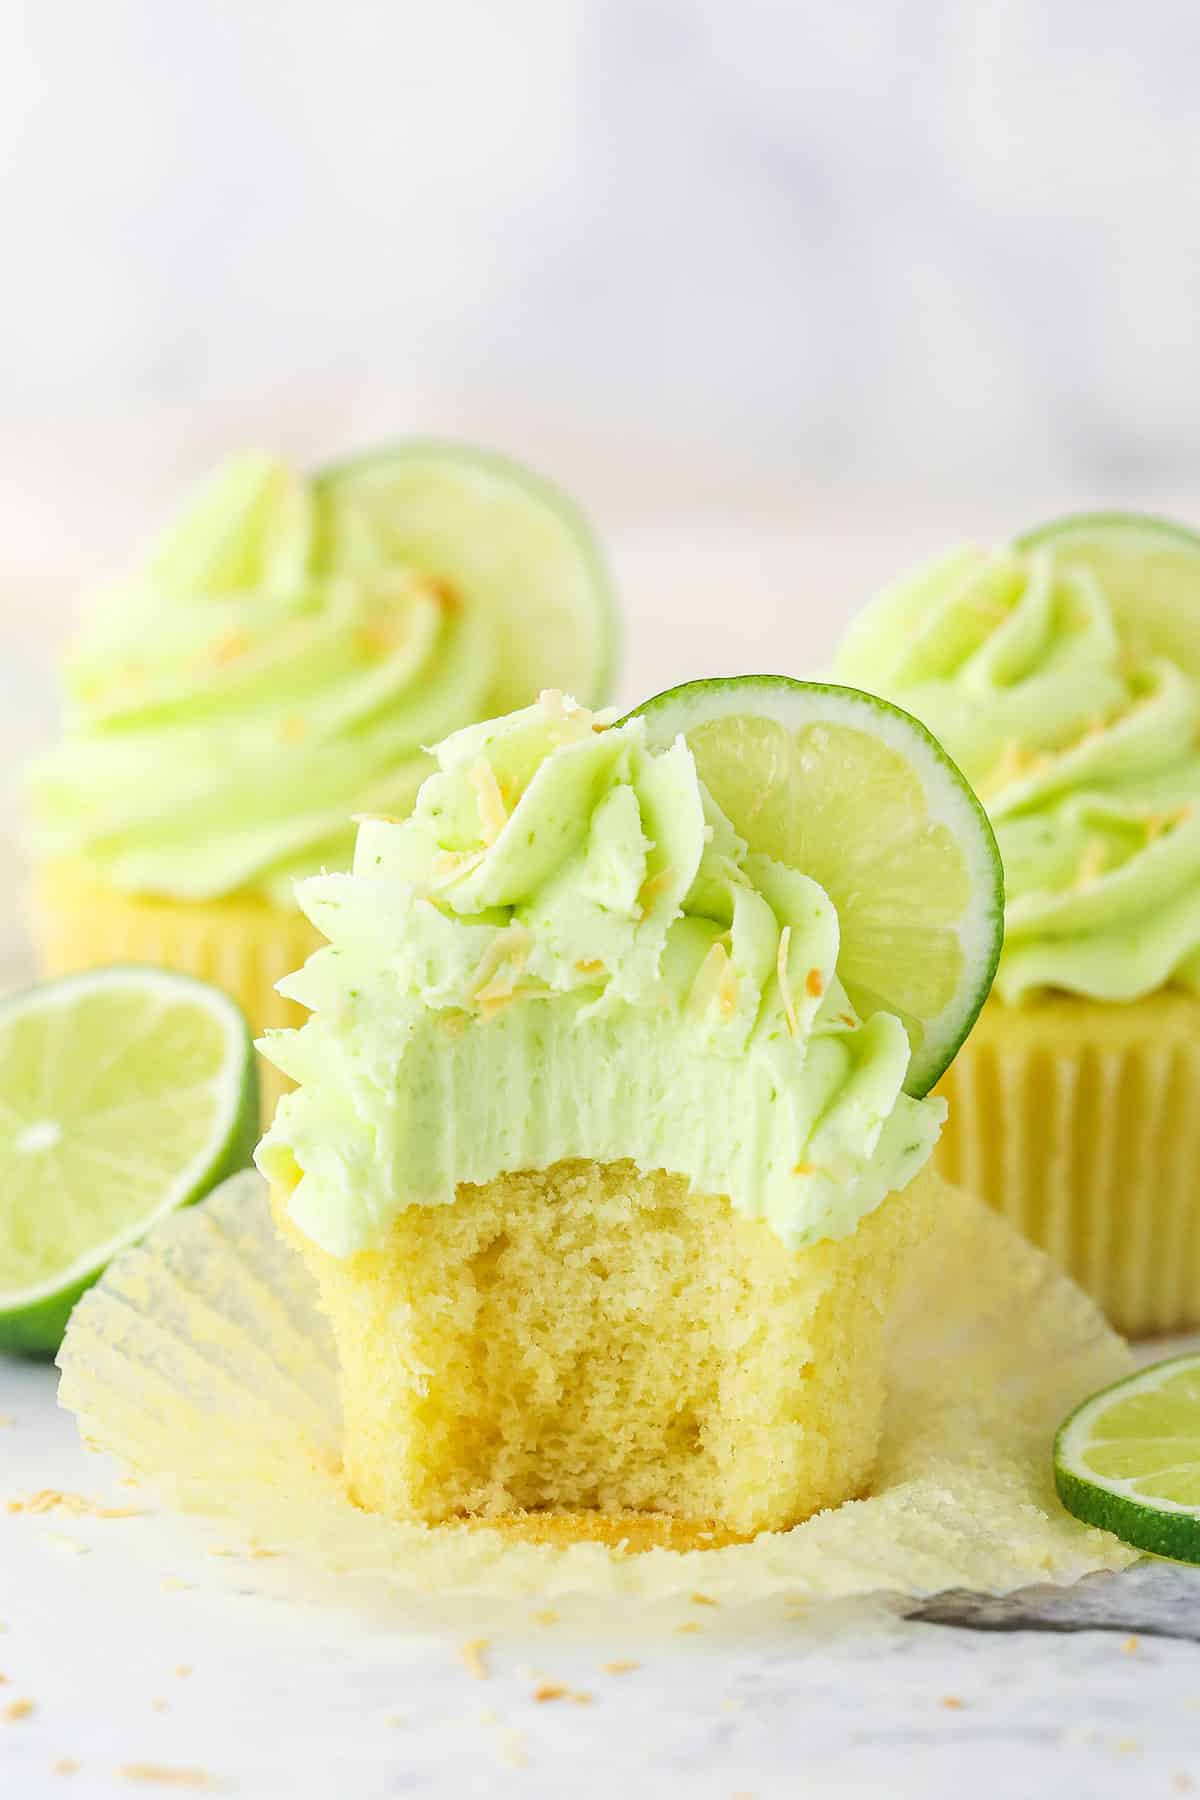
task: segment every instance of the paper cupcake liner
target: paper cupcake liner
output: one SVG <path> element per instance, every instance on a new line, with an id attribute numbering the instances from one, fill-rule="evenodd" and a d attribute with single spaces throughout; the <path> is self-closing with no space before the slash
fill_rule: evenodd
<path id="1" fill-rule="evenodd" d="M 990 1001 L 941 1085 L 951 1112 L 936 1158 L 942 1174 L 986 1200 L 1065 1268 L 1124 1332 L 1135 1337 L 1200 1325 L 1200 1001 L 1170 992 L 1119 1008 L 1063 997 L 1025 1007 Z"/>
<path id="2" fill-rule="evenodd" d="M 705 1551 L 526 1542 L 491 1528 L 409 1526 L 358 1510 L 346 1497 L 340 1462 L 341 1425 L 334 1351 L 310 1275 L 271 1225 L 265 1184 L 249 1173 L 156 1227 L 142 1245 L 125 1253 L 75 1308 L 60 1355 L 62 1403 L 76 1413 L 85 1440 L 116 1457 L 178 1509 L 221 1520 L 223 1542 L 293 1554 L 310 1566 L 410 1594 L 454 1592 L 502 1597 L 581 1594 L 667 1599 L 702 1591 L 715 1600 L 747 1602 L 782 1594 L 833 1599 L 883 1591 L 922 1597 L 952 1588 L 1002 1594 L 1031 1582 L 1067 1583 L 1095 1570 L 1123 1568 L 1135 1557 L 1112 1537 L 1079 1524 L 1061 1510 L 1053 1492 L 1050 1452 L 1055 1425 L 1084 1396 L 1128 1372 L 1130 1355 L 1086 1298 L 992 1211 L 938 1181 L 938 1226 L 914 1261 L 889 1333 L 890 1401 L 872 1493 L 785 1532 Z"/>
<path id="3" fill-rule="evenodd" d="M 274 991 L 277 982 L 300 966 L 323 940 L 300 912 L 250 898 L 191 902 L 122 894 L 66 863 L 43 867 L 34 880 L 33 933 L 39 966 L 47 978 L 117 962 L 142 962 L 166 966 L 220 986 L 242 1007 L 256 1036 L 269 1027 L 299 1026 L 307 1014 Z M 260 1059 L 264 1120 L 269 1120 L 280 1093 L 289 1085 L 273 1067 Z"/>

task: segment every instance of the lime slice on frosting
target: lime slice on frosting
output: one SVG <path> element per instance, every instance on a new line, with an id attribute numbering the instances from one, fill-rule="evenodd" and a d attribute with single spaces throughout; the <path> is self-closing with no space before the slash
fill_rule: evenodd
<path id="1" fill-rule="evenodd" d="M 205 1195 L 219 1180 L 249 1163 L 258 1130 L 258 1083 L 249 1031 L 239 1009 L 216 988 L 164 970 L 131 966 L 102 969 L 34 988 L 0 1005 L 0 1348 L 48 1355 L 57 1350 L 71 1307 L 119 1249 L 140 1237 L 158 1217 Z"/>
<path id="2" fill-rule="evenodd" d="M 693 752 L 701 779 L 752 850 L 772 857 L 816 879 L 835 904 L 840 930 L 837 970 L 858 1013 L 890 1012 L 904 1020 L 913 1050 L 905 1089 L 918 1098 L 932 1087 L 966 1036 L 986 998 L 998 961 L 1003 931 L 1003 885 L 999 853 L 982 807 L 958 770 L 925 727 L 897 707 L 853 689 L 767 676 L 693 682 L 666 692 L 642 706 L 652 745 L 662 748 L 682 733 Z"/>
<path id="3" fill-rule="evenodd" d="M 560 688 L 590 707 L 607 701 L 615 672 L 618 627 L 611 585 L 593 530 L 572 501 L 555 487 L 509 459 L 462 445 L 418 439 L 329 468 L 316 476 L 318 567 L 356 568 L 380 562 L 407 564 L 443 582 L 449 606 L 457 599 L 493 615 L 496 637 L 496 673 L 483 713 L 499 715 L 533 702 L 544 687 Z"/>
<path id="4" fill-rule="evenodd" d="M 1064 565 L 1093 572 L 1111 604 L 1124 642 L 1134 650 L 1175 660 L 1194 677 L 1200 678 L 1200 537 L 1183 526 L 1150 515 L 1101 513 L 1066 516 L 1027 532 L 1017 540 L 1020 550 L 1047 549 Z"/>
<path id="5" fill-rule="evenodd" d="M 1062 1504 L 1079 1519 L 1109 1531 L 1136 1548 L 1181 1561 L 1200 1564 L 1200 1352 L 1163 1361 L 1121 1381 L 1085 1402 L 1061 1427 L 1055 1442 L 1055 1482 Z"/>

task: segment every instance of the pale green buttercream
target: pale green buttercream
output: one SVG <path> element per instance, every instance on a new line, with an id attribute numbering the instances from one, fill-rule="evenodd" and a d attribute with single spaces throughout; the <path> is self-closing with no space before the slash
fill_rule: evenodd
<path id="1" fill-rule="evenodd" d="M 492 626 L 484 610 L 462 606 L 434 581 L 404 566 L 357 561 L 353 570 L 328 565 L 317 537 L 316 505 L 310 484 L 277 460 L 248 455 L 227 464 L 187 506 L 131 578 L 97 602 L 64 662 L 65 736 L 30 771 L 31 847 L 40 858 L 75 857 L 118 889 L 196 900 L 252 889 L 291 905 L 292 877 L 324 866 L 349 867 L 353 849 L 352 811 L 362 808 L 405 812 L 432 764 L 421 748 L 484 708 L 493 670 Z"/>
<path id="2" fill-rule="evenodd" d="M 686 743 L 651 754 L 641 718 L 619 727 L 548 694 L 535 707 L 449 737 L 408 821 L 364 820 L 351 873 L 316 876 L 298 886 L 299 904 L 330 942 L 281 988 L 313 1011 L 302 1030 L 270 1034 L 262 1048 L 300 1087 L 284 1097 L 257 1157 L 264 1173 L 291 1186 L 291 1217 L 317 1243 L 338 1256 L 378 1244 L 401 1207 L 452 1201 L 456 1185 L 577 1156 L 685 1174 L 698 1190 L 728 1193 L 740 1212 L 765 1218 L 789 1248 L 847 1234 L 890 1191 L 904 1186 L 929 1155 L 944 1116 L 943 1103 L 902 1093 L 910 1049 L 902 1022 L 887 1013 L 859 1021 L 837 977 L 838 920 L 826 893 L 803 873 L 750 853 L 702 787 Z"/>
<path id="3" fill-rule="evenodd" d="M 1194 679 L 1169 660 L 1139 656 L 1121 637 L 1096 575 L 1046 550 L 958 551 L 885 593 L 857 622 L 838 657 L 838 676 L 879 692 L 916 715 L 933 730 L 975 785 L 992 818 L 1004 864 L 1007 893 L 1005 946 L 995 986 L 1011 1002 L 1036 989 L 1059 988 L 1110 1002 L 1137 999 L 1172 981 L 1200 990 L 1200 696 Z"/>

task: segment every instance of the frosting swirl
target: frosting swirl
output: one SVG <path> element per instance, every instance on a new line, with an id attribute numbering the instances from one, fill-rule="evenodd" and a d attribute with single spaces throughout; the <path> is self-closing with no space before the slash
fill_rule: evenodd
<path id="1" fill-rule="evenodd" d="M 1172 981 L 1200 991 L 1200 693 L 1193 678 L 1173 660 L 1141 655 L 1119 634 L 1111 606 L 1093 573 L 1043 551 L 958 551 L 886 592 L 856 622 L 837 660 L 838 673 L 906 707 L 934 731 L 977 788 L 995 827 L 1007 881 L 1006 939 L 995 986 L 1002 998 L 1012 1002 L 1037 989 L 1058 988 L 1110 1002 L 1137 999 Z"/>
<path id="2" fill-rule="evenodd" d="M 247 889 L 292 904 L 291 879 L 326 864 L 348 867 L 353 847 L 352 813 L 359 808 L 405 811 L 431 765 L 421 747 L 485 708 L 494 662 L 491 622 L 483 609 L 463 607 L 443 585 L 413 569 L 356 555 L 351 569 L 322 556 L 311 485 L 276 460 L 250 455 L 226 464 L 174 521 L 132 577 L 100 600 L 64 661 L 65 737 L 30 770 L 31 846 L 39 857 L 79 857 L 117 888 L 196 901 Z"/>
<path id="3" fill-rule="evenodd" d="M 885 1012 L 860 1021 L 837 976 L 838 920 L 825 891 L 801 872 L 749 852 L 701 784 L 685 741 L 651 754 L 640 718 L 619 726 L 548 693 L 537 706 L 447 738 L 408 821 L 364 820 L 351 873 L 312 877 L 297 888 L 301 908 L 330 942 L 280 987 L 313 1012 L 301 1031 L 269 1034 L 263 1050 L 300 1088 L 284 1097 L 257 1157 L 263 1172 L 289 1189 L 291 1217 L 316 1242 L 338 1256 L 377 1244 L 400 1206 L 451 1202 L 457 1184 L 579 1156 L 673 1170 L 769 1224 L 789 1247 L 847 1233 L 891 1190 L 904 1186 L 928 1156 L 945 1113 L 942 1103 L 903 1094 L 910 1048 L 902 1021 Z"/>

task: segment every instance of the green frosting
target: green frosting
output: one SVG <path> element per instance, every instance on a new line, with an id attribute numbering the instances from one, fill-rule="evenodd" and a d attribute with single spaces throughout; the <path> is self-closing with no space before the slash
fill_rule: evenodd
<path id="1" fill-rule="evenodd" d="M 903 1187 L 929 1155 L 945 1113 L 940 1100 L 913 1101 L 902 1092 L 910 1050 L 901 1020 L 883 1012 L 860 1022 L 837 977 L 838 919 L 827 894 L 803 873 L 750 853 L 703 788 L 685 741 L 653 755 L 640 718 L 618 727 L 549 693 L 535 707 L 449 737 L 408 821 L 363 820 L 351 873 L 316 876 L 298 886 L 299 904 L 330 942 L 280 987 L 313 1012 L 302 1030 L 269 1034 L 262 1049 L 300 1087 L 284 1097 L 257 1157 L 264 1174 L 290 1188 L 291 1217 L 314 1242 L 339 1256 L 378 1244 L 402 1206 L 451 1202 L 457 1185 L 576 1156 L 685 1174 L 699 1191 L 726 1192 L 740 1212 L 765 1218 L 789 1248 L 849 1233 L 890 1191 Z"/>
<path id="2" fill-rule="evenodd" d="M 293 876 L 327 865 L 348 868 L 353 850 L 352 813 L 360 809 L 406 812 L 431 764 L 421 748 L 484 709 L 495 662 L 490 619 L 415 570 L 356 557 L 354 569 L 326 565 L 312 487 L 287 467 L 263 456 L 233 460 L 190 502 L 129 580 L 99 600 L 63 666 L 66 737 L 30 771 L 31 847 L 40 858 L 77 857 L 118 889 L 199 900 L 250 889 L 291 905 Z"/>
<path id="3" fill-rule="evenodd" d="M 995 828 L 1007 878 L 1006 940 L 995 987 L 1007 1002 L 1050 987 L 1109 1001 L 1131 1001 L 1172 982 L 1200 991 L 1200 697 L 1195 680 L 1170 660 L 1141 655 L 1119 636 L 1112 611 L 1094 574 L 1044 551 L 958 551 L 887 592 L 856 622 L 837 660 L 838 677 L 873 689 L 915 714 L 939 737 L 981 794 Z"/>

